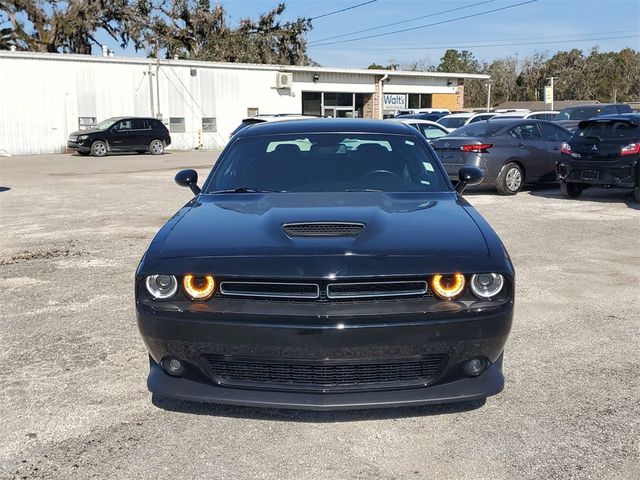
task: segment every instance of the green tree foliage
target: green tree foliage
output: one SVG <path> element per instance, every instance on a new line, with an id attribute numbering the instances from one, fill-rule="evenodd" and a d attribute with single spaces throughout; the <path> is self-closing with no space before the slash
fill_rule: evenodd
<path id="1" fill-rule="evenodd" d="M 136 50 L 144 50 L 149 56 L 163 55 L 169 58 L 175 57 L 214 61 L 289 64 L 307 64 L 311 62 L 306 53 L 306 34 L 311 28 L 310 20 L 302 18 L 286 23 L 281 18 L 285 10 L 284 2 L 255 19 L 243 18 L 236 27 L 229 26 L 224 8 L 221 4 L 212 5 L 208 0 L 0 0 L 0 48 L 5 49 L 14 45 L 20 50 L 90 54 L 93 45 L 101 45 L 96 39 L 96 32 L 104 31 L 123 47 L 133 45 Z"/>
<path id="2" fill-rule="evenodd" d="M 543 100 L 543 91 L 551 76 L 555 77 L 555 100 L 596 100 L 602 102 L 616 102 L 640 101 L 640 52 L 630 48 L 626 48 L 618 52 L 601 52 L 595 47 L 587 54 L 580 50 L 561 51 L 550 57 L 543 53 L 536 53 L 519 61 L 515 56 L 495 60 L 488 64 L 478 61 L 471 52 L 452 49 L 446 51 L 435 70 L 440 72 L 479 73 L 490 74 L 492 81 L 492 106 L 507 101 L 522 101 Z M 469 107 L 481 107 L 486 105 L 487 97 L 486 82 L 478 80 L 466 80 L 465 85 L 465 105 Z"/>
<path id="3" fill-rule="evenodd" d="M 0 0 L 0 11 L 3 15 L 0 33 L 0 48 L 7 48 L 14 44 L 17 49 L 42 52 L 90 53 L 92 44 L 98 44 L 94 36 L 97 30 L 103 30 L 114 39 L 126 43 L 126 35 L 121 28 L 122 23 L 129 13 L 129 5 L 127 0 L 86 1 L 82 0 L 48 0 Z"/>

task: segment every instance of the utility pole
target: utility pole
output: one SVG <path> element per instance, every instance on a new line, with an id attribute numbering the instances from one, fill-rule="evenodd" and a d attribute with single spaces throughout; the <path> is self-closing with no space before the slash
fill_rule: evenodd
<path id="1" fill-rule="evenodd" d="M 491 80 L 489 80 L 486 85 L 487 85 L 487 104 L 486 111 L 489 112 L 491 108 Z"/>
<path id="2" fill-rule="evenodd" d="M 153 74 L 151 68 L 151 63 L 148 64 L 148 69 L 147 74 L 149 78 L 149 87 L 150 101 L 151 117 L 155 117 L 154 106 L 153 84 L 153 77 L 152 79 Z"/>
<path id="3" fill-rule="evenodd" d="M 159 77 L 160 62 L 159 59 L 159 42 L 156 36 L 156 91 L 157 113 L 157 117 L 161 119 L 160 100 Z"/>

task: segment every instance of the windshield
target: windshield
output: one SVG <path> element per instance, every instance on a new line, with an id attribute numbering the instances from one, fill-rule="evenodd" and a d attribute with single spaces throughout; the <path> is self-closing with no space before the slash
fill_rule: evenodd
<path id="1" fill-rule="evenodd" d="M 616 141 L 618 140 L 626 142 L 636 141 L 640 140 L 639 127 L 631 122 L 617 121 L 594 121 L 588 123 L 578 130 L 577 137 L 594 138 L 604 141 L 609 140 Z"/>
<path id="2" fill-rule="evenodd" d="M 436 122 L 447 128 L 456 128 L 460 127 L 465 124 L 469 117 L 443 117 Z"/>
<path id="3" fill-rule="evenodd" d="M 590 118 L 598 115 L 601 111 L 603 107 L 593 106 L 586 107 L 570 107 L 563 110 L 553 119 L 557 121 L 560 120 L 582 120 Z"/>
<path id="4" fill-rule="evenodd" d="M 496 122 L 479 122 L 475 123 L 471 123 L 456 130 L 454 135 L 457 137 L 490 137 L 498 134 L 504 127 L 504 125 Z"/>
<path id="5" fill-rule="evenodd" d="M 363 191 L 369 190 L 391 192 L 423 192 L 446 191 L 450 188 L 434 156 L 422 142 L 409 135 L 372 134 L 364 133 L 299 133 L 239 138 L 231 147 L 214 170 L 205 193 L 227 191 L 328 192 Z"/>
<path id="6" fill-rule="evenodd" d="M 101 130 L 105 130 L 111 127 L 118 119 L 114 118 L 110 118 L 105 120 L 104 120 L 95 126 L 94 128 Z"/>

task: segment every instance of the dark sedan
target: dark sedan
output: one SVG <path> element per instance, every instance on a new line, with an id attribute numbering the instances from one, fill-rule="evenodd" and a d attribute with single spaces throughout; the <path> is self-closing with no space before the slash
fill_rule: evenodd
<path id="1" fill-rule="evenodd" d="M 252 125 L 237 133 L 226 147 L 200 190 L 195 170 L 178 172 L 176 182 L 191 189 L 196 196 L 172 217 L 155 237 L 136 270 L 135 291 L 138 326 L 149 352 L 148 388 L 155 394 L 179 399 L 245 405 L 325 410 L 413 405 L 483 399 L 503 390 L 503 354 L 514 312 L 514 268 L 500 239 L 478 212 L 459 195 L 466 185 L 481 181 L 481 172 L 472 166 L 461 170 L 462 182 L 453 187 L 436 155 L 419 131 L 397 122 L 363 120 L 323 119 Z"/>
<path id="2" fill-rule="evenodd" d="M 566 129 L 551 122 L 538 120 L 498 119 L 494 118 L 489 121 L 484 121 L 464 126 L 448 136 L 437 139 L 432 143 L 451 179 L 457 179 L 459 169 L 464 166 L 476 166 L 484 171 L 484 184 L 494 185 L 499 193 L 505 195 L 515 195 L 525 183 L 543 183 L 556 181 L 555 163 L 560 159 L 560 150 L 562 143 L 569 139 L 571 133 Z"/>
<path id="3" fill-rule="evenodd" d="M 164 153 L 165 147 L 171 143 L 171 138 L 168 130 L 159 119 L 143 117 L 115 117 L 104 120 L 93 128 L 77 131 L 70 134 L 67 145 L 71 149 L 75 150 L 82 155 L 92 155 L 100 158 L 111 152 L 133 152 L 142 153 L 149 152 L 157 156 Z"/>

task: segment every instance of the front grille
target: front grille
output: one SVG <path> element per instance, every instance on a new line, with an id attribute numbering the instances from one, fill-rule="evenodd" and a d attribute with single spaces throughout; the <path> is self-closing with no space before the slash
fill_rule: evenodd
<path id="1" fill-rule="evenodd" d="M 246 297 L 273 298 L 306 299 L 315 299 L 319 297 L 319 285 L 311 283 L 291 283 L 269 282 L 242 282 L 226 281 L 221 283 L 220 288 L 220 292 L 224 295 Z"/>
<path id="2" fill-rule="evenodd" d="M 410 296 L 418 296 L 427 294 L 428 290 L 427 281 L 394 281 L 392 282 L 368 282 L 346 283 L 335 283 L 327 285 L 327 297 L 330 299 L 347 299 L 360 298 L 383 297 Z"/>
<path id="3" fill-rule="evenodd" d="M 308 222 L 303 223 L 291 223 L 285 224 L 281 227 L 289 237 L 329 237 L 352 236 L 356 236 L 361 233 L 365 225 L 361 223 L 341 222 Z"/>
<path id="4" fill-rule="evenodd" d="M 422 386 L 432 383 L 440 376 L 447 362 L 447 357 L 444 353 L 411 358 L 376 361 L 361 360 L 357 361 L 305 361 L 301 360 L 279 361 L 210 355 L 204 355 L 204 364 L 211 378 L 218 384 L 230 386 L 286 390 L 314 390 L 318 391 L 347 390 L 368 390 Z"/>

